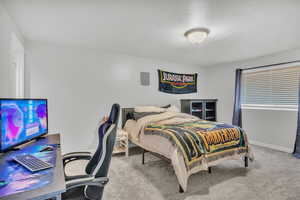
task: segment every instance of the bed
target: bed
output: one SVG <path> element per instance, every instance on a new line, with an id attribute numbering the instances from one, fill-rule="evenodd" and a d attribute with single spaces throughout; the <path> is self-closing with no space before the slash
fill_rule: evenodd
<path id="1" fill-rule="evenodd" d="M 241 128 L 227 124 L 202 120 L 195 116 L 166 109 L 162 112 L 150 112 L 148 109 L 147 112 L 136 112 L 135 108 L 122 108 L 122 124 L 123 130 L 128 132 L 129 141 L 149 152 L 153 153 L 170 161 L 174 169 L 179 185 L 179 191 L 183 192 L 187 191 L 188 179 L 191 175 L 200 171 L 206 170 L 210 171 L 211 167 L 225 160 L 236 159 L 243 161 L 246 168 L 248 165 L 248 160 L 253 161 L 253 156 L 249 146 L 246 134 Z M 135 114 L 139 114 L 139 117 L 135 117 Z M 144 161 L 144 153 L 143 158 Z"/>

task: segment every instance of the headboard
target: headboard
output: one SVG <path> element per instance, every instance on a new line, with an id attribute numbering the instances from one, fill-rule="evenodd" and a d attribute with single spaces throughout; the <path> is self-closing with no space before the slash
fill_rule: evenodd
<path id="1" fill-rule="evenodd" d="M 122 128 L 124 128 L 126 121 L 130 119 L 134 119 L 134 108 L 122 108 Z M 168 108 L 172 105 L 170 104 L 168 104 L 164 106 L 158 106 L 161 108 Z"/>
<path id="2" fill-rule="evenodd" d="M 126 121 L 130 119 L 133 119 L 133 116 L 134 108 L 122 108 L 122 128 L 124 128 Z"/>

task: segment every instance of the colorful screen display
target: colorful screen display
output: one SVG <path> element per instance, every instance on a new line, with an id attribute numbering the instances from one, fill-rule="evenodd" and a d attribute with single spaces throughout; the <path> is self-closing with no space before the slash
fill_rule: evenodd
<path id="1" fill-rule="evenodd" d="M 0 110 L 1 142 L 0 146 L 2 151 L 31 139 L 35 138 L 44 134 L 48 132 L 48 121 L 47 104 L 47 100 L 43 99 L 30 100 L 20 99 L 0 99 Z"/>

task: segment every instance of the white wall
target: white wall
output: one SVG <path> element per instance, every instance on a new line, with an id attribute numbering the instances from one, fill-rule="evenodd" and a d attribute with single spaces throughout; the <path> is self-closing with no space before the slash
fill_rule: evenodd
<path id="1" fill-rule="evenodd" d="M 218 98 L 218 121 L 231 123 L 234 98 L 235 69 L 294 60 L 299 59 L 300 50 L 296 50 L 254 59 L 203 68 L 181 64 L 177 64 L 165 61 L 155 60 L 130 56 L 104 53 L 99 51 L 77 48 L 71 48 L 36 42 L 28 42 L 27 46 L 26 96 L 31 97 L 49 98 L 50 132 L 60 132 L 62 136 L 63 152 L 83 150 L 91 147 L 97 122 L 104 114 L 108 113 L 112 103 L 117 102 L 124 107 L 129 107 L 137 105 L 162 105 L 171 103 L 179 105 L 179 98 Z M 263 145 L 285 151 L 291 152 L 295 141 L 297 113 L 292 111 L 243 110 L 243 124 L 251 142 L 255 144 Z M 190 73 L 199 72 L 198 94 L 184 95 L 172 95 L 158 92 L 157 68 L 177 72 Z M 151 72 L 151 84 L 148 88 L 139 84 L 139 75 L 141 71 Z"/>
<path id="2" fill-rule="evenodd" d="M 23 39 L 21 34 L 14 23 L 0 4 L 0 97 L 15 97 L 16 95 L 16 76 L 15 71 L 12 65 L 11 46 L 12 33 L 15 33 L 19 40 L 23 43 Z"/>
<path id="3" fill-rule="evenodd" d="M 293 50 L 286 52 L 262 57 L 254 59 L 230 63 L 216 65 L 205 68 L 205 73 L 207 77 L 207 81 L 205 97 L 210 98 L 218 98 L 218 120 L 224 122 L 231 123 L 233 110 L 234 98 L 235 70 L 237 68 L 244 68 L 288 61 L 300 60 L 300 49 L 296 50 Z M 243 127 L 246 131 L 252 143 L 263 145 L 289 152 L 293 151 L 296 133 L 297 112 L 293 111 L 282 111 L 248 110 L 243 110 Z"/>
<path id="4" fill-rule="evenodd" d="M 103 115 L 108 113 L 111 105 L 116 102 L 123 107 L 131 107 L 137 105 L 154 105 L 177 104 L 179 107 L 179 99 L 184 98 L 199 98 L 199 94 L 183 95 L 174 95 L 158 92 L 158 80 L 157 69 L 160 68 L 174 72 L 199 73 L 199 88 L 200 94 L 203 93 L 203 75 L 202 71 L 199 67 L 173 63 L 136 57 L 103 53 L 95 50 L 88 50 L 77 48 L 70 48 L 34 42 L 28 42 L 27 47 L 27 72 L 30 76 L 30 82 L 27 82 L 27 96 L 49 98 L 49 117 L 50 133 L 60 132 L 62 136 L 63 151 L 66 152 L 89 148 L 92 141 L 97 122 Z M 139 76 L 141 71 L 150 72 L 151 86 L 141 86 L 139 82 Z"/>

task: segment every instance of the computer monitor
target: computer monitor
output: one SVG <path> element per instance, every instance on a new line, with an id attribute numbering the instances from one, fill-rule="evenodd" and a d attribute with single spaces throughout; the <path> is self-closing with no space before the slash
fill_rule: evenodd
<path id="1" fill-rule="evenodd" d="M 0 99 L 0 151 L 2 152 L 7 151 L 18 145 L 19 145 L 48 133 L 48 116 L 47 99 Z"/>

